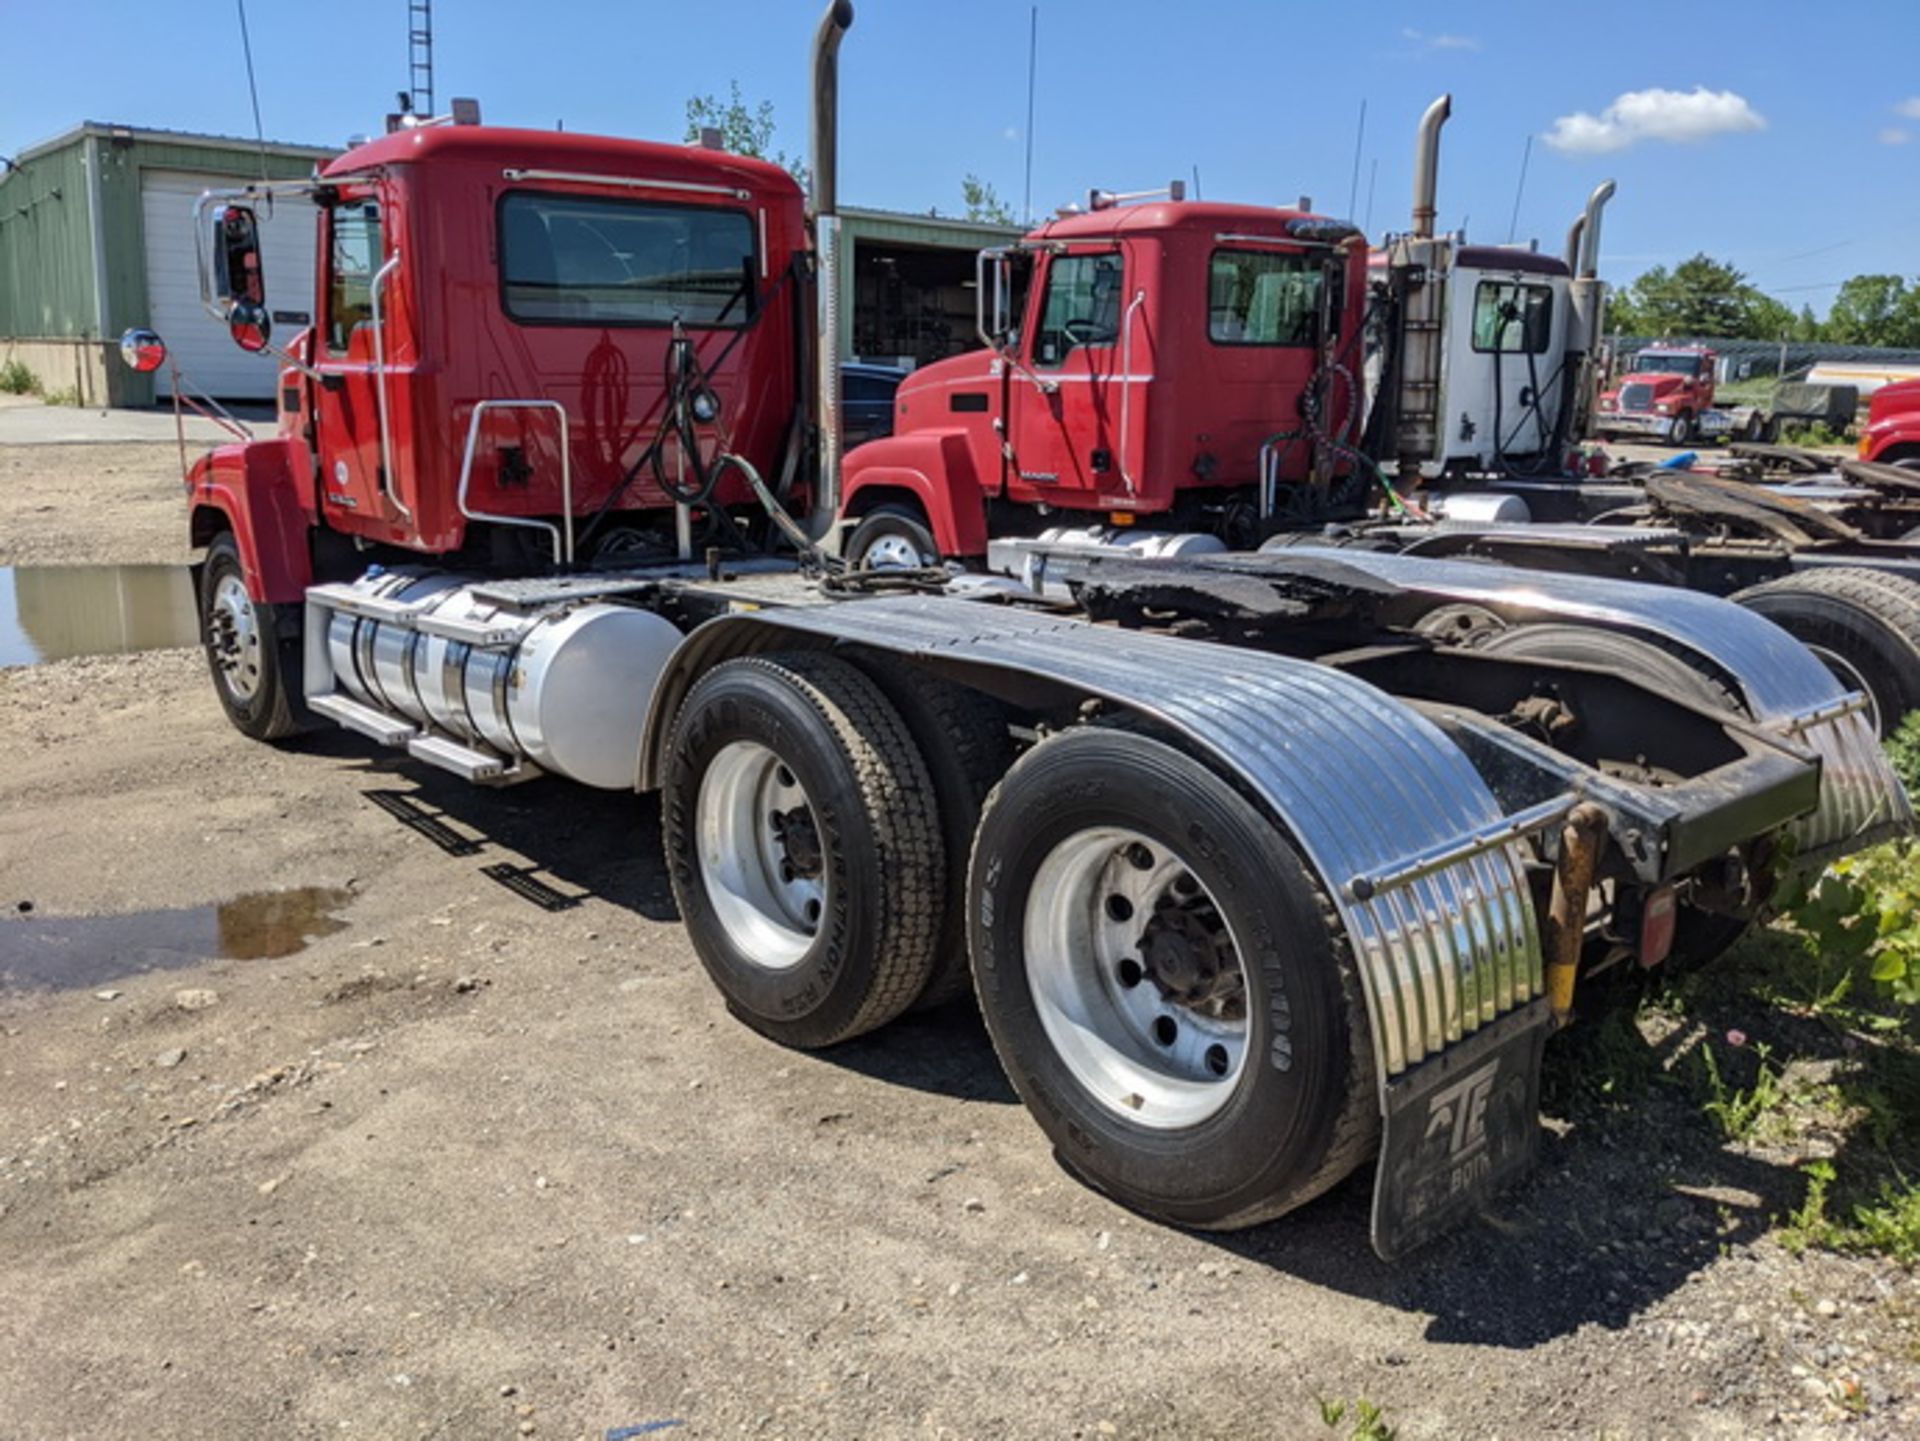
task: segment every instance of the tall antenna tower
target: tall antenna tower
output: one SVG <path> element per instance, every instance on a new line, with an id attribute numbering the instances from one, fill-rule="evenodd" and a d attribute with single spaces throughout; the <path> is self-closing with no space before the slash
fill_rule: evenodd
<path id="1" fill-rule="evenodd" d="M 434 99 L 432 49 L 432 0 L 407 0 L 409 37 L 409 95 L 412 113 L 424 117 L 436 115 Z"/>

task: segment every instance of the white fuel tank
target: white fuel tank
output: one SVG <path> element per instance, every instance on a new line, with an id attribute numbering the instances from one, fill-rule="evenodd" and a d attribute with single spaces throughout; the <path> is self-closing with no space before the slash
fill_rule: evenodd
<path id="1" fill-rule="evenodd" d="M 503 645 L 480 646 L 390 621 L 333 612 L 326 641 L 337 684 L 356 699 L 428 727 L 596 787 L 622 789 L 634 786 L 641 735 L 656 684 L 683 636 L 673 624 L 654 613 L 598 601 L 530 611 L 503 606 L 474 593 L 475 582 L 459 576 L 382 573 L 363 577 L 353 588 L 390 601 L 425 603 L 419 616 L 484 625 L 513 633 Z"/>

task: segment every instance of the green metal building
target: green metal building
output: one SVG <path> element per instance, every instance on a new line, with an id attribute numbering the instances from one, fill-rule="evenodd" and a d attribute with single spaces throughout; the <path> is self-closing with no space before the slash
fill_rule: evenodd
<path id="1" fill-rule="evenodd" d="M 199 190 L 268 178 L 303 178 L 335 150 L 86 122 L 17 156 L 0 177 L 0 366 L 17 359 L 35 373 L 47 393 L 71 392 L 83 405 L 144 404 L 155 399 L 156 378 L 131 374 L 117 362 L 117 338 L 128 327 L 149 324 L 162 331 L 190 378 L 212 393 L 244 398 L 272 396 L 274 363 L 234 351 L 217 323 L 200 311 L 192 248 L 191 205 Z M 308 208 L 280 205 L 267 258 L 300 271 L 300 285 L 311 285 L 313 235 Z M 163 370 L 157 388 L 164 393 L 170 380 Z M 213 364 L 206 375 L 196 358 Z"/>

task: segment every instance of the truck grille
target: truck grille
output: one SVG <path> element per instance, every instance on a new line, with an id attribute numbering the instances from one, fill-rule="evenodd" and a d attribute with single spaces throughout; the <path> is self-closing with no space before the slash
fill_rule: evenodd
<path id="1" fill-rule="evenodd" d="M 1653 386 L 1646 383 L 1636 383 L 1623 386 L 1620 396 L 1620 409 L 1632 411 L 1644 411 L 1653 409 Z"/>

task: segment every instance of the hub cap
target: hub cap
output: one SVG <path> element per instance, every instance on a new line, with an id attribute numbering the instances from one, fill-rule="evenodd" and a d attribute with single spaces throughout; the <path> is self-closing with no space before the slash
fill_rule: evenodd
<path id="1" fill-rule="evenodd" d="M 877 537 L 868 547 L 862 559 L 863 567 L 869 569 L 918 569 L 935 564 L 933 559 L 922 554 L 913 541 L 904 535 L 890 534 Z"/>
<path id="2" fill-rule="evenodd" d="M 795 776 L 771 749 L 751 740 L 731 741 L 715 756 L 701 782 L 697 803 L 697 839 L 703 884 L 720 923 L 744 958 L 773 971 L 797 966 L 811 946 L 827 904 L 825 858 L 811 801 Z"/>
<path id="3" fill-rule="evenodd" d="M 1142 834 L 1114 826 L 1082 831 L 1058 844 L 1039 866 L 1028 898 L 1023 932 L 1029 983 L 1041 1023 L 1059 1056 L 1082 1086 L 1111 1111 L 1145 1127 L 1170 1130 L 1194 1126 L 1213 1116 L 1231 1097 L 1245 1064 L 1248 1035 L 1246 978 L 1237 943 L 1211 896 L 1176 852 Z"/>
<path id="4" fill-rule="evenodd" d="M 242 578 L 232 573 L 221 577 L 216 586 L 209 618 L 208 645 L 214 662 L 229 693 L 242 702 L 251 700 L 260 688 L 263 672 L 263 645 L 253 605 Z"/>

